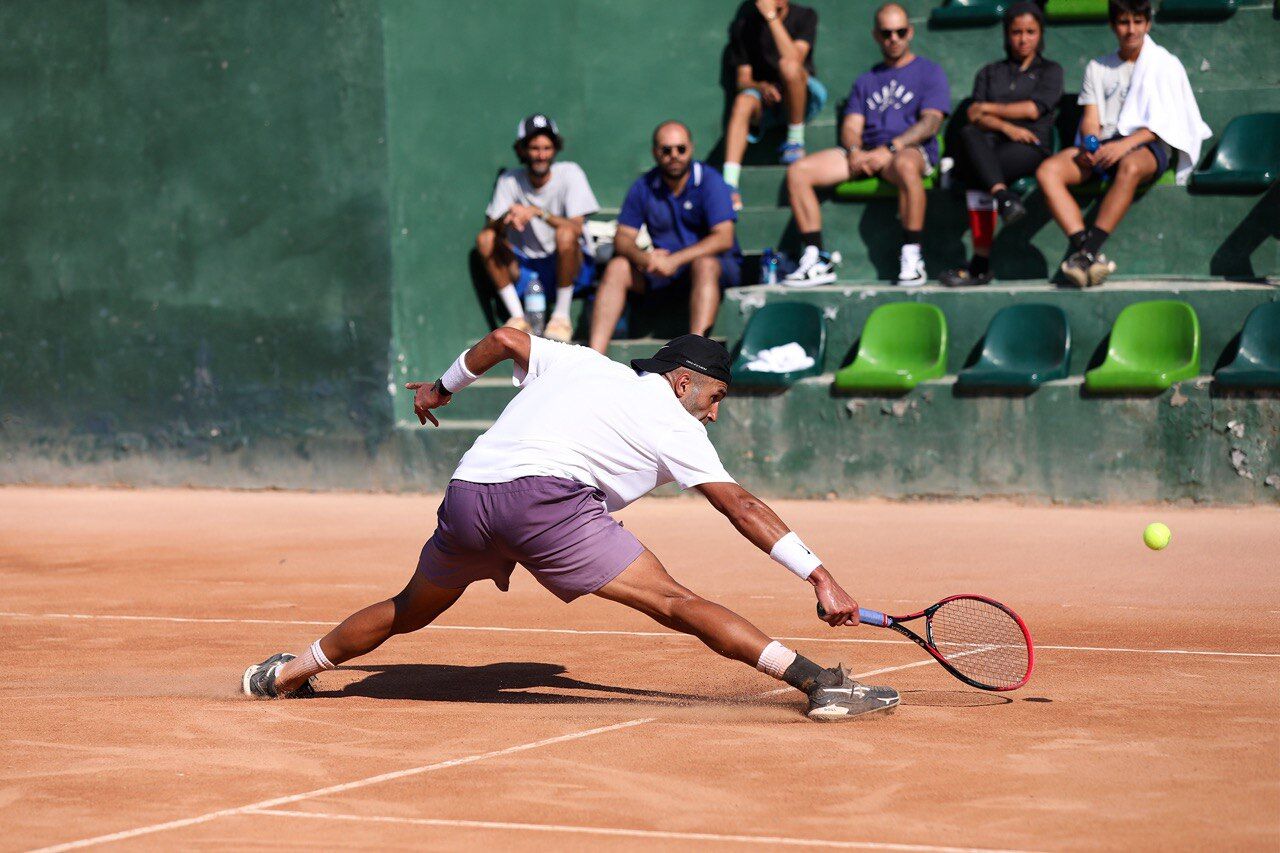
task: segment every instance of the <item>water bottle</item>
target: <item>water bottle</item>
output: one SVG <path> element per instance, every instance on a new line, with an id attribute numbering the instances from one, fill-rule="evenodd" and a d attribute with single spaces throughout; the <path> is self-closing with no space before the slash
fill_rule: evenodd
<path id="1" fill-rule="evenodd" d="M 1083 147 L 1085 151 L 1091 154 L 1097 152 L 1100 147 L 1100 142 L 1097 136 L 1093 135 L 1089 135 L 1083 138 Z"/>
<path id="2" fill-rule="evenodd" d="M 777 252 L 770 250 L 768 254 L 768 267 L 766 279 L 766 284 L 775 285 L 779 282 L 779 260 Z"/>
<path id="3" fill-rule="evenodd" d="M 524 297 L 524 313 L 532 334 L 536 336 L 541 336 L 545 328 L 546 305 L 546 295 L 541 285 L 537 273 L 532 273 Z"/>

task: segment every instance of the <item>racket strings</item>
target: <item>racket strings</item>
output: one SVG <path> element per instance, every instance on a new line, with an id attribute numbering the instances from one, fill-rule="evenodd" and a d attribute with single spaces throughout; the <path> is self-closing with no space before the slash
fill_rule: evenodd
<path id="1" fill-rule="evenodd" d="M 1019 624 L 1007 611 L 980 599 L 959 598 L 943 603 L 929 619 L 932 642 L 942 656 L 961 673 L 977 682 L 996 688 L 1008 688 L 1019 684 L 1027 675 L 1030 659 L 1027 641 Z"/>

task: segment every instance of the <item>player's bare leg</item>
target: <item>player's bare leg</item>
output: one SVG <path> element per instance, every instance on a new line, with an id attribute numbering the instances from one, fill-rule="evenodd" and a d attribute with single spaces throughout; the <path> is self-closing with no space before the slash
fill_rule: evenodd
<path id="1" fill-rule="evenodd" d="M 743 617 L 720 605 L 705 599 L 675 581 L 652 553 L 646 550 L 620 575 L 595 593 L 602 598 L 624 604 L 651 617 L 666 627 L 696 637 L 716 653 L 757 668 L 809 695 L 809 715 L 811 719 L 826 721 L 848 719 L 862 714 L 890 709 L 899 703 L 898 693 L 890 688 L 865 686 L 855 681 L 840 667 L 824 670 L 815 663 L 774 641 Z"/>

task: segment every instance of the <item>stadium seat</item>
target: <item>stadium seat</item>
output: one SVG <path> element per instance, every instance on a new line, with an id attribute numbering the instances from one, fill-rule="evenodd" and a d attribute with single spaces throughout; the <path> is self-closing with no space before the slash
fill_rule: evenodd
<path id="1" fill-rule="evenodd" d="M 1102 365 L 1085 373 L 1085 390 L 1094 393 L 1161 392 L 1177 382 L 1198 376 L 1200 360 L 1200 324 L 1194 309 L 1185 302 L 1173 300 L 1154 300 L 1131 304 L 1120 312 L 1111 330 L 1106 358 Z"/>
<path id="2" fill-rule="evenodd" d="M 1232 362 L 1215 372 L 1215 381 L 1220 386 L 1233 389 L 1280 388 L 1280 302 L 1269 302 L 1257 306 L 1250 312 L 1241 332 L 1238 352 Z"/>
<path id="3" fill-rule="evenodd" d="M 1161 21 L 1185 20 L 1190 21 L 1209 21 L 1222 20 L 1234 14 L 1238 4 L 1237 0 L 1163 0 L 1159 8 L 1158 16 Z"/>
<path id="4" fill-rule="evenodd" d="M 1047 19 L 1052 22 L 1091 21 L 1108 21 L 1108 5 L 1107 0 L 1048 0 L 1044 7 Z"/>
<path id="5" fill-rule="evenodd" d="M 898 190 L 895 185 L 878 177 L 868 177 L 842 182 L 834 187 L 833 193 L 836 198 L 844 200 L 857 201 L 875 198 L 896 198 Z M 923 179 L 924 188 L 928 190 L 934 187 L 940 171 L 935 168 L 932 173 Z M 945 155 L 945 142 L 940 132 L 938 139 L 940 158 Z"/>
<path id="6" fill-rule="evenodd" d="M 754 312 L 747 325 L 732 370 L 732 379 L 734 388 L 785 388 L 806 377 L 820 374 L 823 368 L 825 349 L 825 326 L 821 308 L 815 305 L 799 302 L 777 302 L 767 304 Z M 815 363 L 811 367 L 787 372 L 755 371 L 748 369 L 747 365 L 761 351 L 794 342 L 800 344 Z"/>
<path id="7" fill-rule="evenodd" d="M 1192 191 L 1205 194 L 1254 194 L 1266 191 L 1280 175 L 1280 113 L 1255 113 L 1234 117 L 1228 124 L 1213 151 L 1209 165 L 1204 169 L 1193 172 L 1190 184 Z"/>
<path id="8" fill-rule="evenodd" d="M 1065 312 L 1057 306 L 1035 303 L 1006 306 L 994 316 L 984 335 L 982 352 L 976 363 L 959 374 L 956 385 L 963 390 L 997 390 L 1032 391 L 1044 382 L 1067 377 L 1071 345 L 1070 330 Z"/>
<path id="9" fill-rule="evenodd" d="M 935 305 L 913 302 L 896 302 L 876 308 L 868 318 L 863 328 L 855 361 L 834 374 L 835 390 L 850 392 L 864 391 L 903 392 L 915 387 L 921 381 L 944 376 L 947 345 L 947 325 L 942 311 Z"/>
<path id="10" fill-rule="evenodd" d="M 947 0 L 946 4 L 933 8 L 929 20 L 929 26 L 938 28 L 993 25 L 1000 22 L 1009 3 L 1004 0 Z"/>

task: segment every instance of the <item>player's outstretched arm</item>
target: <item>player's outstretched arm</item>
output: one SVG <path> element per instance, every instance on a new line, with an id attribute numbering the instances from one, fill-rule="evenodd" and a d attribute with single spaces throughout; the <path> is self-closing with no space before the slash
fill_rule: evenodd
<path id="1" fill-rule="evenodd" d="M 736 483 L 703 483 L 697 486 L 715 509 L 725 515 L 742 535 L 763 551 L 814 587 L 815 595 L 827 613 L 826 620 L 831 626 L 858 625 L 858 604 L 840 586 L 818 558 L 765 502 Z"/>
<path id="2" fill-rule="evenodd" d="M 530 356 L 530 336 L 526 333 L 506 326 L 493 331 L 471 348 L 460 355 L 451 367 L 435 383 L 409 382 L 404 385 L 406 389 L 415 391 L 414 412 L 424 426 L 429 419 L 434 426 L 439 426 L 438 420 L 430 411 L 448 404 L 454 392 L 462 389 L 502 361 L 512 360 L 523 370 L 527 370 Z"/>

